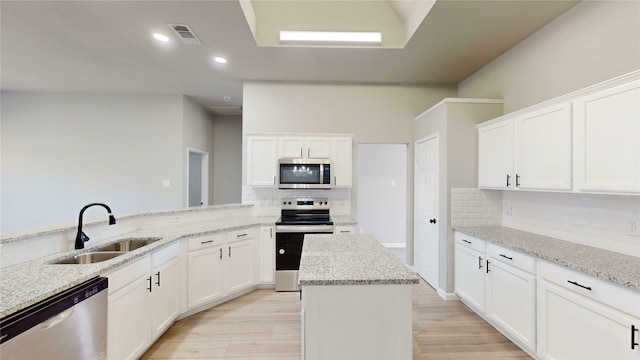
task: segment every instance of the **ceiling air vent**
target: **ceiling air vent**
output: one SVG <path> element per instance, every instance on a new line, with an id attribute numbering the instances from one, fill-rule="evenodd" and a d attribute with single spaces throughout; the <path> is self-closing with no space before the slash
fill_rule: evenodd
<path id="1" fill-rule="evenodd" d="M 242 115 L 242 107 L 236 106 L 210 106 L 209 109 L 214 113 L 217 115 Z"/>
<path id="2" fill-rule="evenodd" d="M 188 25 L 182 24 L 168 24 L 171 28 L 180 38 L 184 44 L 191 45 L 201 45 L 200 41 L 195 34 L 189 27 Z"/>

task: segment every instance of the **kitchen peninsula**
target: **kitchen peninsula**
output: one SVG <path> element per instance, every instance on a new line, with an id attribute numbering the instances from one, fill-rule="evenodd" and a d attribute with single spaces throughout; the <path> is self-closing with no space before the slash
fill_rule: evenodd
<path id="1" fill-rule="evenodd" d="M 418 277 L 370 235 L 336 234 L 332 235 L 309 235 L 305 237 L 300 266 L 299 277 L 302 301 L 302 353 L 304 359 L 412 359 L 412 284 L 418 283 Z"/>

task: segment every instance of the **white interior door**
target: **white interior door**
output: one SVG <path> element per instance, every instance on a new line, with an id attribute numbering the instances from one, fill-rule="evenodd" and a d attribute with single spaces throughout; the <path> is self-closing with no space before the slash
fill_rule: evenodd
<path id="1" fill-rule="evenodd" d="M 438 158 L 439 136 L 436 134 L 416 142 L 415 150 L 415 186 L 414 252 L 414 263 L 415 271 L 433 287 L 438 290 L 439 243 L 438 206 L 439 177 Z"/>

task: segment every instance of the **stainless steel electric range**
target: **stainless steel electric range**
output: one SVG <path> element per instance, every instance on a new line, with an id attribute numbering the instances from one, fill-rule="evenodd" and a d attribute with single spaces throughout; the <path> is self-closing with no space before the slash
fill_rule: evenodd
<path id="1" fill-rule="evenodd" d="M 298 273 L 304 238 L 305 234 L 333 234 L 333 222 L 330 216 L 329 200 L 325 198 L 284 198 L 281 204 L 281 217 L 276 223 L 276 291 L 299 291 L 298 282 Z"/>

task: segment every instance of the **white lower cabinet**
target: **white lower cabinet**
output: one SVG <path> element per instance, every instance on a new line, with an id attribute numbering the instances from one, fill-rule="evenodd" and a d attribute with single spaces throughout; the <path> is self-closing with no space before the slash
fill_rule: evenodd
<path id="1" fill-rule="evenodd" d="M 254 261 L 253 252 L 255 237 L 255 229 L 247 229 L 228 233 L 226 247 L 223 251 L 226 262 L 224 272 L 225 277 L 224 288 L 225 295 L 250 287 L 254 284 Z"/>
<path id="2" fill-rule="evenodd" d="M 485 309 L 485 268 L 486 264 L 485 247 L 485 241 L 456 232 L 455 239 L 455 292 L 464 302 L 475 310 L 484 313 Z"/>
<path id="3" fill-rule="evenodd" d="M 640 359 L 640 334 L 637 329 L 640 325 L 640 295 L 617 286 L 559 266 L 540 261 L 538 285 L 538 355 L 544 359 Z"/>
<path id="4" fill-rule="evenodd" d="M 116 270 L 106 276 L 109 278 L 109 303 L 107 354 L 108 359 L 134 359 L 142 355 L 154 340 L 172 324 L 178 314 L 178 262 L 179 244 L 177 242 Z"/>
<path id="5" fill-rule="evenodd" d="M 254 285 L 254 253 L 255 229 L 251 228 L 245 230 L 201 236 L 189 239 L 187 257 L 187 309 L 190 310 L 208 304 L 225 296 L 244 289 Z"/>
<path id="6" fill-rule="evenodd" d="M 187 308 L 190 309 L 203 305 L 222 297 L 223 293 L 223 248 L 226 238 L 225 234 L 215 234 L 213 235 L 203 236 L 190 239 L 188 243 L 187 264 Z"/>
<path id="7" fill-rule="evenodd" d="M 500 247 L 489 243 L 487 249 L 488 256 L 486 290 L 486 316 L 490 321 L 532 352 L 536 352 L 536 290 L 535 259 L 529 256 Z"/>
<path id="8" fill-rule="evenodd" d="M 455 290 L 461 300 L 524 350 L 542 359 L 596 359 L 601 360 L 640 359 L 640 294 L 617 285 L 498 245 L 470 236 L 456 232 L 455 257 Z"/>

